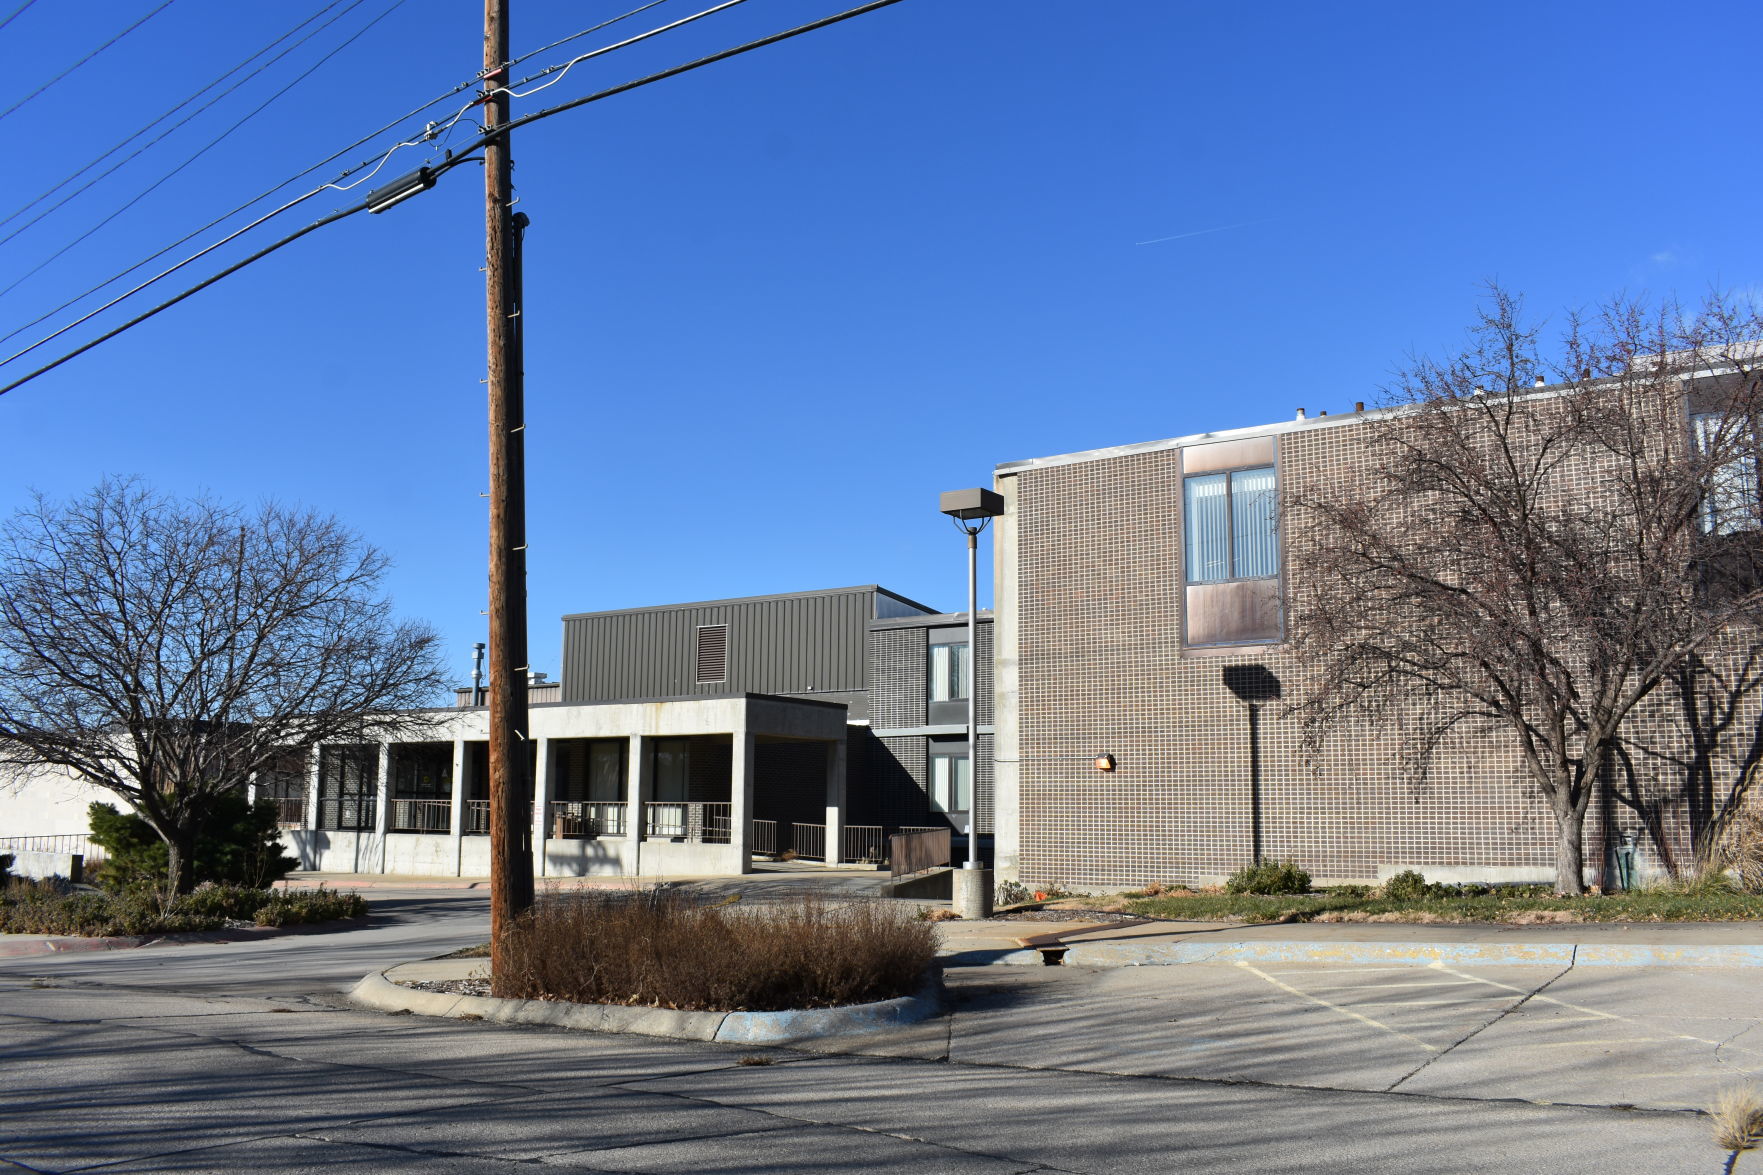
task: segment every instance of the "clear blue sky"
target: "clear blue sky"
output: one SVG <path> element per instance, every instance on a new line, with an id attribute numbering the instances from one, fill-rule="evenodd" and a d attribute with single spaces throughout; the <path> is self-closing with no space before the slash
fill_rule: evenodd
<path id="1" fill-rule="evenodd" d="M 938 491 L 987 483 L 997 462 L 1275 420 L 1370 399 L 1407 354 L 1451 347 L 1474 312 L 1479 283 L 1497 278 L 1549 313 L 1626 293 L 1763 291 L 1755 87 L 1745 50 L 1763 35 L 1763 9 L 1753 4 L 1202 5 L 1161 0 L 910 0 L 854 22 L 543 122 L 517 137 L 517 184 L 528 215 L 530 598 L 534 666 L 556 673 L 561 613 L 872 582 L 953 611 L 966 590 L 959 538 L 934 510 Z M 483 629 L 485 547 L 481 170 L 467 165 L 418 200 L 326 229 L 0 401 L 6 459 L 0 510 L 130 472 L 167 491 L 299 502 L 336 513 L 392 554 L 398 606 L 442 629 L 460 679 Z M 262 113 L 92 237 L 0 297 L 2 334 L 478 71 L 481 7 L 473 0 L 408 0 Z M 323 6 L 325 0 L 177 0 L 122 40 L 6 116 L 8 213 Z M 392 0 L 343 0 L 335 25 L 0 249 L 6 286 L 183 160 L 386 9 Z M 8 108 L 164 0 L 37 0 L 1 31 Z M 517 114 L 836 10 L 852 0 L 751 0 L 726 13 L 576 68 Z M 633 7 L 637 0 L 513 0 L 517 53 Z M 348 200 L 328 192 L 249 239 L 261 244 Z M 597 39 L 689 14 L 710 1 L 669 0 Z M 533 69 L 594 43 L 585 39 L 527 62 Z M 421 162 L 402 151 L 381 179 Z"/>

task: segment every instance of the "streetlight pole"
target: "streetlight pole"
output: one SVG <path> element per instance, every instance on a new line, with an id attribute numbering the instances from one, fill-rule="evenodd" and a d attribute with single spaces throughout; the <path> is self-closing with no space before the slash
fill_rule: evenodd
<path id="1" fill-rule="evenodd" d="M 1002 496 L 988 489 L 976 488 L 942 493 L 939 507 L 966 536 L 968 593 L 967 614 L 968 641 L 967 728 L 969 790 L 968 817 L 968 859 L 955 879 L 953 907 L 962 918 L 984 918 L 991 914 L 993 898 L 991 870 L 982 869 L 979 855 L 978 782 L 978 729 L 977 716 L 979 659 L 977 641 L 977 538 L 992 519 L 1005 513 Z"/>

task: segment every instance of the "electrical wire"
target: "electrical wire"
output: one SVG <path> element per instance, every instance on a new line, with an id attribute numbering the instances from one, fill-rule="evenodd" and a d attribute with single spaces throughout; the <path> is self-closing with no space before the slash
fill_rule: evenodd
<path id="1" fill-rule="evenodd" d="M 101 220 L 91 228 L 65 245 L 8 285 L 0 288 L 0 298 L 12 291 L 46 266 L 100 230 L 190 165 L 296 86 L 404 4 L 408 0 L 394 0 L 390 6 L 296 77 L 193 154 Z"/>
<path id="2" fill-rule="evenodd" d="M 7 117 L 37 97 L 137 29 L 170 6 L 176 0 L 164 0 L 157 7 L 45 83 L 0 113 L 0 119 Z M 25 9 L 21 8 L 7 18 L 7 23 Z"/>
<path id="3" fill-rule="evenodd" d="M 574 65 L 635 44 L 735 6 L 745 0 L 724 0 L 724 2 L 673 22 L 580 55 L 568 61 L 549 67 L 518 82 L 513 82 L 490 93 L 505 92 L 512 98 L 525 98 L 560 82 Z M 550 81 L 524 93 L 515 91 L 514 87 L 528 84 L 553 73 L 559 74 Z"/>
<path id="4" fill-rule="evenodd" d="M 159 135 L 32 218 L 0 238 L 0 245 L 6 244 L 178 130 L 297 49 L 366 1 L 352 0 L 348 7 L 240 80 L 159 134 Z"/>
<path id="5" fill-rule="evenodd" d="M 328 4 L 199 89 L 24 205 L 0 219 L 0 226 L 9 223 L 140 137 L 293 35 L 316 19 L 337 6 L 343 0 L 331 0 Z M 4 29 L 4 23 L 0 21 L 0 29 Z"/>
<path id="6" fill-rule="evenodd" d="M 20 15 L 34 4 L 36 0 L 24 0 L 24 3 L 17 8 L 3 19 L 0 19 L 0 30 L 2 30 Z"/>
<path id="7" fill-rule="evenodd" d="M 242 211 L 340 157 L 392 128 L 401 124 L 447 99 L 460 93 L 476 84 L 476 79 L 459 84 L 451 90 L 414 109 L 343 149 L 333 153 L 324 160 L 267 189 L 224 214 L 162 248 L 154 253 L 69 299 L 52 309 L 0 336 L 0 342 L 5 342 L 33 327 L 39 325 L 168 253 Z M 333 181 L 287 203 L 252 222 L 246 228 L 254 227 L 296 205 L 309 197 L 329 188 L 346 191 L 378 173 L 397 151 L 433 139 L 444 132 L 449 136 L 453 128 L 463 115 L 484 100 L 480 95 L 456 111 L 452 117 L 444 122 L 431 122 L 422 135 L 395 144 L 379 157 L 376 165 L 373 157 L 345 171 Z M 121 295 L 53 332 L 5 360 L 0 360 L 0 366 L 34 349 L 107 309 L 158 281 L 223 244 L 240 234 L 236 232 L 200 251 L 176 265 L 158 274 Z M 619 47 L 646 39 L 660 31 L 664 31 L 695 20 L 719 10 L 710 9 L 620 43 L 607 49 Z M 666 0 L 653 0 L 653 2 L 629 11 L 564 40 L 573 40 L 586 33 L 615 23 L 653 7 Z M 339 181 L 373 164 L 373 170 L 357 184 L 341 185 Z M 556 68 L 564 68 L 575 63 L 571 61 Z M 0 245 L 11 238 L 0 238 Z M 0 293 L 9 292 L 12 287 L 8 287 Z M 348 13 L 346 9 L 339 17 Z M 553 42 L 554 46 L 564 42 Z M 545 76 L 541 73 L 533 77 Z M 729 6 L 725 4 L 717 8 Z M 49 261 L 56 259 L 52 256 Z M 741 0 L 732 0 L 737 3 Z"/>
<path id="8" fill-rule="evenodd" d="M 666 2 L 666 0 L 650 0 L 650 1 L 617 17 L 613 17 L 564 38 L 528 52 L 506 62 L 504 68 L 511 68 L 521 62 L 600 30 Z"/>
<path id="9" fill-rule="evenodd" d="M 514 130 L 557 114 L 618 95 L 894 5 L 901 0 L 872 0 L 865 4 L 705 56 L 517 118 L 480 136 L 467 150 L 473 152 Z M 142 323 L 238 271 L 322 227 L 368 209 L 368 200 L 364 199 L 317 220 L 216 273 L 137 316 L 1 387 L 0 395 L 4 395 Z M 435 178 L 468 161 L 482 158 L 471 153 L 448 157 L 433 168 Z M 292 202 L 310 198 L 317 190 Z M 14 360 L 0 361 L 0 367 Z"/>

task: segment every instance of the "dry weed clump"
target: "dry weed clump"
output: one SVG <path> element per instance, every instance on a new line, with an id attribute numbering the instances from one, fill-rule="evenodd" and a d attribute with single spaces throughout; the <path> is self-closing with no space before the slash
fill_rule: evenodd
<path id="1" fill-rule="evenodd" d="M 1513 913 L 1502 917 L 1501 921 L 1514 925 L 1535 925 L 1577 923 L 1585 921 L 1583 914 L 1574 910 L 1530 910 Z"/>
<path id="2" fill-rule="evenodd" d="M 1724 1150 L 1736 1152 L 1753 1148 L 1763 1139 L 1763 1097 L 1754 1086 L 1741 1086 L 1720 1091 L 1708 1112 L 1713 1122 L 1716 1144 Z"/>
<path id="3" fill-rule="evenodd" d="M 894 908 L 866 902 L 833 903 L 810 897 L 760 906 L 706 905 L 684 892 L 655 889 L 635 892 L 587 891 L 544 899 L 510 930 L 507 972 L 496 977 L 496 996 L 711 1011 L 773 1011 L 864 1003 L 912 994 L 932 961 L 937 943 L 932 925 Z"/>
<path id="4" fill-rule="evenodd" d="M 1763 893 L 1763 810 L 1752 808 L 1740 813 L 1734 818 L 1723 839 L 1720 858 L 1735 879 L 1740 889 L 1747 893 Z"/>

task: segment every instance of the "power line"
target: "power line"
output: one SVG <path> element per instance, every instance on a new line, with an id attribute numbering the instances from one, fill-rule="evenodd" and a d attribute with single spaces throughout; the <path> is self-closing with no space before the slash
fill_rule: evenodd
<path id="1" fill-rule="evenodd" d="M 723 0 L 723 2 L 688 16 L 614 43 L 577 56 L 567 61 L 548 67 L 517 82 L 511 82 L 502 88 L 512 97 L 524 98 L 559 82 L 574 65 L 640 42 L 740 4 L 745 0 Z M 513 88 L 552 74 L 559 73 L 558 77 L 532 91 L 517 93 Z"/>
<path id="2" fill-rule="evenodd" d="M 72 306 L 157 259 L 181 245 L 187 242 L 292 183 L 302 178 L 339 157 L 417 115 L 447 99 L 472 87 L 477 82 L 468 81 L 416 108 L 357 141 L 349 146 L 334 153 L 318 163 L 272 186 L 221 216 L 194 230 L 138 262 L 107 278 L 54 308 L 0 336 L 0 342 L 8 341 L 32 327 L 39 325 Z M 375 163 L 375 159 L 371 158 L 345 171 L 330 183 L 286 203 L 241 229 L 203 249 L 91 311 L 45 336 L 6 359 L 0 361 L 0 366 L 24 355 L 64 333 L 119 303 L 210 252 L 214 249 L 234 239 L 244 231 L 257 226 L 327 188 L 336 188 L 339 181 Z M 696 20 L 737 3 L 742 0 L 727 0 L 726 3 L 649 31 L 591 54 L 584 55 L 554 68 L 564 69 L 586 58 L 639 42 L 659 33 Z M 431 122 L 422 136 L 398 143 L 377 158 L 378 163 L 369 174 L 368 179 L 382 167 L 396 151 L 433 138 L 439 124 Z M 603 28 L 653 7 L 666 0 L 655 0 L 649 3 L 606 21 L 563 40 L 572 40 L 596 29 Z M 460 109 L 446 124 L 448 130 L 467 111 L 482 101 L 481 95 Z M 534 80 L 552 71 L 548 70 L 535 75 L 526 81 Z M 10 286 L 5 290 L 0 290 L 0 295 L 10 291 Z M 1 244 L 11 238 L 0 238 Z M 553 42 L 554 46 L 564 42 Z M 526 58 L 534 55 L 527 53 Z M 507 91 L 513 96 L 513 90 Z"/>
<path id="3" fill-rule="evenodd" d="M 311 66 L 190 156 L 93 226 L 8 285 L 0 289 L 0 296 L 7 294 L 52 262 L 91 236 L 190 165 L 296 86 L 404 4 L 408 0 L 395 0 L 392 4 L 356 32 L 332 49 Z"/>
<path id="4" fill-rule="evenodd" d="M 176 0 L 165 0 L 157 7 L 45 83 L 0 113 L 0 119 L 4 119 L 87 63 L 171 5 Z M 7 23 L 25 9 L 21 8 L 7 18 Z"/>
<path id="5" fill-rule="evenodd" d="M 626 82 L 513 120 L 474 141 L 467 151 L 476 151 L 493 138 L 507 134 L 515 129 L 569 110 L 618 95 L 888 7 L 901 0 L 872 0 L 865 4 Z M 145 312 L 0 388 L 2 396 L 138 325 L 251 264 L 322 227 L 369 209 L 371 196 L 332 213 L 288 235 L 181 292 Z M 469 153 L 448 158 L 434 167 L 429 178 L 437 178 L 461 164 L 480 158 Z"/>
<path id="6" fill-rule="evenodd" d="M 0 219 L 0 226 L 8 223 L 29 210 L 141 136 L 290 37 L 311 22 L 337 6 L 343 0 L 331 0 L 328 4 L 202 87 L 24 205 Z M 4 29 L 4 22 L 0 22 L 0 29 Z"/>
<path id="7" fill-rule="evenodd" d="M 2 30 L 20 15 L 34 4 L 36 0 L 24 0 L 26 1 L 2 20 L 0 20 L 0 30 Z"/>
<path id="8" fill-rule="evenodd" d="M 405 0 L 393 0 L 390 9 L 388 9 L 369 21 L 350 37 L 320 58 L 314 65 L 288 83 L 262 102 L 254 109 L 249 113 L 222 132 L 206 143 L 199 150 L 177 166 L 147 185 L 143 191 L 136 192 L 128 201 L 105 217 L 83 233 L 61 247 L 38 263 L 21 275 L 10 284 L 4 288 L 0 288 L 0 296 L 8 295 L 37 273 L 41 272 L 42 268 L 59 258 L 73 247 L 98 231 L 128 210 L 150 196 L 160 184 L 165 182 L 185 169 L 202 157 L 216 146 L 219 146 L 221 141 L 251 120 L 262 113 L 271 104 L 298 85 L 303 81 L 311 76 L 324 64 L 353 44 L 358 39 L 370 28 L 389 16 L 394 11 L 405 4 Z M 252 72 L 252 76 L 255 76 L 275 63 L 288 53 L 293 53 L 294 49 L 298 49 L 303 44 L 322 32 L 338 21 L 365 2 L 365 0 L 354 0 L 354 4 L 350 5 L 336 16 L 314 30 L 288 48 L 271 62 L 264 62 L 263 69 Z M 64 199 L 51 208 L 49 208 L 30 221 L 16 229 L 6 236 L 0 236 L 0 245 L 2 245 L 32 226 L 35 222 L 39 221 L 50 212 L 55 212 L 55 208 L 68 202 Z M 250 78 L 242 78 L 239 83 L 226 90 L 226 94 L 217 95 L 214 100 L 202 107 L 207 110 L 209 106 L 213 106 L 213 102 L 218 102 L 224 97 L 232 92 L 241 85 L 245 85 L 245 81 L 249 81 Z M 188 117 L 177 125 L 183 125 L 183 122 L 190 122 Z M 134 159 L 134 155 L 138 155 L 142 152 L 137 152 L 130 156 L 129 159 Z M 116 168 L 111 168 L 111 172 L 123 165 L 121 164 L 116 164 Z M 200 114 L 202 111 L 196 111 L 190 118 Z M 170 131 L 166 131 L 166 134 L 171 134 L 171 131 L 176 131 L 176 126 Z M 161 139 L 167 137 L 163 135 L 158 137 Z M 141 150 L 146 150 L 146 146 L 142 146 Z M 109 171 L 105 171 L 104 175 L 109 175 Z M 92 187 L 89 182 L 85 187 Z M 152 142 L 147 144 L 152 147 Z M 157 143 L 158 139 L 152 139 Z M 124 162 L 129 162 L 126 158 Z M 99 178 L 104 178 L 104 176 L 99 176 Z M 93 180 L 94 184 L 98 180 Z M 70 195 L 68 199 L 73 199 Z"/>
<path id="9" fill-rule="evenodd" d="M 516 64 L 600 30 L 666 2 L 666 0 L 652 0 L 619 16 L 608 19 L 581 31 L 516 57 L 505 63 L 505 68 L 511 68 Z"/>

